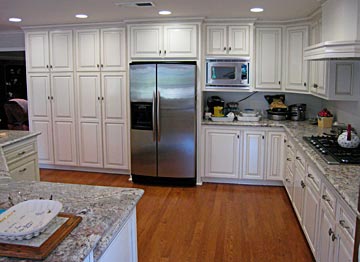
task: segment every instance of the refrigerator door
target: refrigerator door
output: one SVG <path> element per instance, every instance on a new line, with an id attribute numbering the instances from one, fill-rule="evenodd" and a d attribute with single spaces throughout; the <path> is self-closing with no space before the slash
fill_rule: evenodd
<path id="1" fill-rule="evenodd" d="M 195 106 L 196 64 L 158 64 L 157 75 L 158 81 L 157 100 L 158 108 L 157 112 L 158 118 L 158 177 L 187 178 L 195 178 L 195 161 L 196 121 Z"/>
<path id="2" fill-rule="evenodd" d="M 156 140 L 156 121 L 155 117 L 156 93 L 156 64 L 130 64 L 130 92 L 131 114 L 131 173 L 133 174 L 145 176 L 157 176 Z"/>

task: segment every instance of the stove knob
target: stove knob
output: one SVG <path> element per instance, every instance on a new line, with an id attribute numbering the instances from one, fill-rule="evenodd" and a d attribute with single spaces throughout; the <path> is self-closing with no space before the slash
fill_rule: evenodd
<path id="1" fill-rule="evenodd" d="M 344 163 L 348 163 L 350 161 L 347 159 L 341 159 L 341 162 Z"/>
<path id="2" fill-rule="evenodd" d="M 320 148 L 320 145 L 316 144 L 315 146 L 316 148 Z"/>

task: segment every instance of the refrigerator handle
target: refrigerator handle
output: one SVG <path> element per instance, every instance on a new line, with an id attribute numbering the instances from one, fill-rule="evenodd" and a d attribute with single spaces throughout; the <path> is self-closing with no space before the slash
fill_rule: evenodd
<path id="1" fill-rule="evenodd" d="M 156 133 L 156 128 L 155 123 L 156 121 L 155 114 L 156 102 L 155 104 L 156 96 L 155 91 L 153 91 L 152 106 L 152 130 L 153 140 L 155 143 Z"/>
<path id="2" fill-rule="evenodd" d="M 157 104 L 156 108 L 157 112 L 157 132 L 158 142 L 160 142 L 161 137 L 160 120 L 160 93 L 161 92 L 157 91 Z"/>

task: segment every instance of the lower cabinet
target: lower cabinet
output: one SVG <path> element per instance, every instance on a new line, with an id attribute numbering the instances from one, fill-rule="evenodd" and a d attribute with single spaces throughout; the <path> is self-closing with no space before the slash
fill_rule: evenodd
<path id="1" fill-rule="evenodd" d="M 214 129 L 205 129 L 205 172 L 206 176 L 210 177 L 223 178 L 238 178 L 239 172 L 239 160 L 240 138 L 240 131 L 231 129 L 220 129 L 222 130 Z"/>
<path id="2" fill-rule="evenodd" d="M 316 256 L 318 262 L 326 262 L 333 261 L 333 256 L 335 236 L 334 234 L 335 232 L 335 220 L 333 216 L 328 212 L 324 206 L 321 206 L 319 224 L 318 252 Z"/>
<path id="3" fill-rule="evenodd" d="M 217 182 L 221 182 L 221 178 L 225 182 L 247 181 L 251 180 L 268 181 L 282 181 L 283 165 L 283 160 L 280 156 L 284 155 L 284 132 L 259 127 L 252 130 L 242 127 L 203 127 L 203 134 L 204 139 L 203 144 L 203 158 L 204 173 L 202 177 L 204 181 L 209 181 L 208 179 L 214 178 Z"/>
<path id="4" fill-rule="evenodd" d="M 297 162 L 295 164 L 294 180 L 292 202 L 293 200 L 293 206 L 296 214 L 300 223 L 302 223 L 303 205 L 304 194 L 305 190 L 304 191 L 305 185 L 304 181 L 305 173 L 304 175 L 305 170 L 304 170 L 299 166 Z"/>

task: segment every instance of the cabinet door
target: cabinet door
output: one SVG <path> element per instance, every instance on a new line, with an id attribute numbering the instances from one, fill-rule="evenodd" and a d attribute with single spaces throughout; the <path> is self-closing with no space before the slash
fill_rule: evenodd
<path id="1" fill-rule="evenodd" d="M 320 96 L 325 96 L 327 92 L 325 85 L 325 76 L 328 62 L 324 61 L 310 61 L 309 65 L 310 67 L 310 78 L 309 76 L 310 91 L 315 94 L 322 95 Z"/>
<path id="2" fill-rule="evenodd" d="M 72 73 L 53 73 L 51 77 L 52 99 L 52 111 L 54 143 L 54 152 L 55 164 L 60 165 L 77 165 L 76 146 L 75 115 L 74 114 L 74 81 Z"/>
<path id="3" fill-rule="evenodd" d="M 102 73 L 102 110 L 103 132 L 104 158 L 104 167 L 107 168 L 128 169 L 128 142 L 126 123 L 126 87 L 125 74 L 113 73 Z"/>
<path id="4" fill-rule="evenodd" d="M 277 180 L 281 181 L 282 180 L 284 165 L 284 136 L 283 132 L 268 132 L 267 137 L 267 148 L 266 153 L 267 157 L 266 166 L 266 179 L 269 180 Z"/>
<path id="5" fill-rule="evenodd" d="M 36 156 L 36 154 L 34 154 L 21 160 L 13 163 L 14 164 L 9 165 L 9 171 L 12 179 L 20 181 L 39 181 L 39 175 L 38 160 Z"/>
<path id="6" fill-rule="evenodd" d="M 244 131 L 243 162 L 243 171 L 242 178 L 247 179 L 264 179 L 264 154 L 265 136 L 265 132 L 257 131 Z"/>
<path id="7" fill-rule="evenodd" d="M 308 239 L 308 243 L 313 253 L 315 254 L 316 248 L 316 244 L 318 224 L 318 216 L 320 204 L 320 198 L 317 192 L 308 184 L 307 184 L 305 188 L 304 197 L 303 223 L 303 225 L 304 233 Z"/>
<path id="8" fill-rule="evenodd" d="M 91 29 L 89 30 L 79 30 L 75 32 L 76 36 L 76 48 L 77 52 L 76 53 L 77 71 L 99 71 L 100 69 L 99 32 L 99 30 L 95 29 Z"/>
<path id="9" fill-rule="evenodd" d="M 126 51 L 125 42 L 125 29 L 114 28 L 116 29 L 101 29 L 101 69 L 104 71 L 119 71 L 126 70 L 126 64 L 125 49 Z"/>
<path id="10" fill-rule="evenodd" d="M 100 81 L 100 73 L 79 73 L 77 76 L 77 84 L 78 118 L 79 124 L 78 126 L 79 148 L 80 166 L 97 167 L 103 167 L 101 124 L 101 104 Z"/>
<path id="11" fill-rule="evenodd" d="M 131 40 L 130 46 L 131 54 L 131 58 L 160 58 L 163 54 L 163 35 L 161 26 L 134 26 L 130 28 Z"/>
<path id="12" fill-rule="evenodd" d="M 336 248 L 334 262 L 352 262 L 353 260 L 354 242 L 340 227 L 336 230 L 338 231 L 337 238 Z"/>
<path id="13" fill-rule="evenodd" d="M 229 55 L 233 55 L 250 56 L 250 30 L 249 26 L 229 26 L 228 29 L 228 51 Z"/>
<path id="14" fill-rule="evenodd" d="M 52 72 L 69 72 L 73 71 L 73 45 L 72 30 L 67 30 L 65 31 L 50 31 L 50 69 Z"/>
<path id="15" fill-rule="evenodd" d="M 240 132 L 236 130 L 228 130 L 210 129 L 206 129 L 205 134 L 205 177 L 232 178 L 238 178 L 238 172 L 240 159 L 239 156 Z"/>
<path id="16" fill-rule="evenodd" d="M 178 57 L 197 58 L 197 25 L 178 25 L 176 26 L 164 26 L 164 57 L 168 57 L 170 58 L 174 57 Z"/>
<path id="17" fill-rule="evenodd" d="M 49 74 L 45 73 L 46 74 L 28 74 L 27 83 L 28 87 L 29 115 L 29 120 L 30 130 L 34 132 L 35 131 L 42 133 L 37 137 L 39 160 L 40 163 L 49 164 L 53 164 L 53 154 L 52 125 L 51 100 L 50 83 Z"/>
<path id="18" fill-rule="evenodd" d="M 334 241 L 332 241 L 332 238 L 335 230 L 335 226 L 334 218 L 326 211 L 324 207 L 321 207 L 319 221 L 319 233 L 318 244 L 317 261 L 322 262 L 326 262 L 333 261 L 334 253 Z"/>
<path id="19" fill-rule="evenodd" d="M 225 26 L 207 26 L 206 32 L 207 34 L 207 54 L 210 55 L 223 55 L 227 54 L 227 32 L 226 34 L 227 27 Z"/>
<path id="20" fill-rule="evenodd" d="M 26 66 L 27 72 L 49 72 L 49 53 L 48 34 L 47 30 L 42 32 L 29 32 L 25 34 L 26 52 Z"/>
<path id="21" fill-rule="evenodd" d="M 286 36 L 285 73 L 285 89 L 288 90 L 301 91 L 308 92 L 308 62 L 303 60 L 303 52 L 304 48 L 308 46 L 308 26 L 303 26 L 301 27 L 292 27 L 286 29 Z"/>
<path id="22" fill-rule="evenodd" d="M 300 223 L 301 224 L 302 224 L 303 214 L 303 209 L 304 189 L 305 185 L 304 180 L 304 174 L 302 169 L 297 167 L 295 168 L 294 177 L 293 200 L 294 208 L 294 209 Z"/>
<path id="23" fill-rule="evenodd" d="M 282 62 L 281 57 L 281 28 L 257 28 L 256 33 L 256 89 L 264 89 L 277 90 L 281 89 L 281 66 Z"/>

